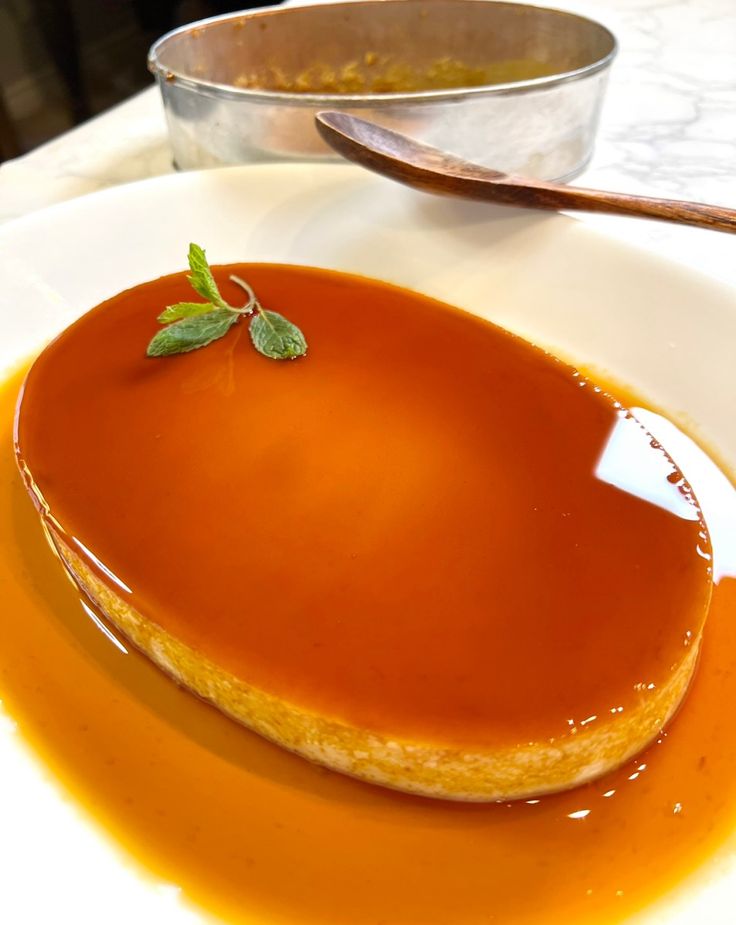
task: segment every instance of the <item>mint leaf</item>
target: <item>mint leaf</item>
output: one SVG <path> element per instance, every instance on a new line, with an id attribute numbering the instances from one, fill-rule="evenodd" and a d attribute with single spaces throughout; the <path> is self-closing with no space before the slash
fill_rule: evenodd
<path id="1" fill-rule="evenodd" d="M 148 357 L 162 357 L 190 351 L 203 347 L 224 336 L 241 315 L 251 317 L 249 332 L 253 345 L 264 356 L 275 359 L 290 359 L 305 355 L 307 351 L 307 343 L 300 329 L 278 313 L 263 309 L 250 284 L 236 275 L 229 276 L 249 297 L 241 307 L 230 306 L 222 297 L 209 267 L 204 250 L 198 244 L 190 243 L 188 257 L 191 274 L 186 278 L 198 294 L 204 298 L 206 302 L 180 302 L 166 307 L 156 320 L 167 326 L 156 334 L 149 343 L 146 351 Z"/>
<path id="2" fill-rule="evenodd" d="M 190 243 L 188 258 L 191 274 L 187 278 L 190 283 L 197 293 L 220 308 L 227 307 L 227 303 L 223 300 L 210 269 L 204 250 L 198 244 Z"/>
<path id="3" fill-rule="evenodd" d="M 176 321 L 158 332 L 149 343 L 147 350 L 147 357 L 158 357 L 187 352 L 203 347 L 224 336 L 240 316 L 228 308 L 218 308 L 206 313 Z"/>
<path id="4" fill-rule="evenodd" d="M 261 309 L 251 320 L 249 331 L 254 346 L 264 356 L 275 359 L 291 359 L 307 354 L 307 343 L 300 329 L 276 312 Z"/>
<path id="5" fill-rule="evenodd" d="M 211 311 L 217 307 L 211 302 L 196 303 L 192 302 L 180 302 L 169 306 L 159 315 L 157 319 L 160 323 L 164 324 L 176 321 L 184 318 L 206 313 Z"/>

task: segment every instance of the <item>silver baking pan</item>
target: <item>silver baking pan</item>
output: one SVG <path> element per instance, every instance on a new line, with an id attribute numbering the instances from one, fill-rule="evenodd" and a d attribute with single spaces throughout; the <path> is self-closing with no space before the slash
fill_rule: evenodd
<path id="1" fill-rule="evenodd" d="M 186 169 L 278 160 L 327 160 L 335 158 L 314 129 L 314 114 L 323 109 L 338 109 L 359 114 L 486 166 L 545 179 L 568 179 L 579 173 L 590 158 L 609 69 L 616 52 L 616 39 L 603 25 L 586 18 L 555 10 L 487 0 L 360 0 L 356 2 L 261 9 L 208 19 L 171 32 L 155 42 L 149 54 L 149 67 L 159 80 L 176 166 Z"/>

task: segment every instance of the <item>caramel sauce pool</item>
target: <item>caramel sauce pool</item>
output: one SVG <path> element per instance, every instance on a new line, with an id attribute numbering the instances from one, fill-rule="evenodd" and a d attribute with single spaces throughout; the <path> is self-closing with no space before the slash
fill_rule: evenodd
<path id="1" fill-rule="evenodd" d="M 658 742 L 619 771 L 565 794 L 515 804 L 457 805 L 394 794 L 315 767 L 244 730 L 177 687 L 143 657 L 117 647 L 90 618 L 46 542 L 15 465 L 12 443 L 13 412 L 21 377 L 14 378 L 0 392 L 0 646 L 0 697 L 29 743 L 80 802 L 151 874 L 181 886 L 188 901 L 236 923 L 323 925 L 461 925 L 618 922 L 681 882 L 728 840 L 736 821 L 736 727 L 731 716 L 736 690 L 736 582 L 727 578 L 715 586 L 699 670 L 684 706 Z"/>

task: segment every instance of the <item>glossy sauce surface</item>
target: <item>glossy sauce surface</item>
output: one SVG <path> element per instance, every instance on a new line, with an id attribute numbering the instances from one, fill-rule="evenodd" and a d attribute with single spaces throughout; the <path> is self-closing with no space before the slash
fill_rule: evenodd
<path id="1" fill-rule="evenodd" d="M 616 923 L 675 886 L 731 838 L 736 824 L 736 731 L 732 706 L 736 699 L 736 582 L 723 576 L 715 588 L 701 661 L 692 691 L 665 737 L 617 773 L 568 793 L 526 803 L 470 806 L 405 797 L 321 770 L 266 743 L 175 686 L 143 657 L 113 643 L 90 618 L 46 542 L 15 465 L 10 431 L 20 376 L 0 392 L 0 695 L 25 738 L 78 801 L 148 872 L 182 888 L 185 898 L 236 923 L 322 925 L 487 925 L 490 921 L 515 925 Z M 29 823 L 44 838 L 43 821 L 29 814 Z"/>
<path id="2" fill-rule="evenodd" d="M 624 415 L 619 405 L 566 366 L 479 319 L 388 285 L 323 271 L 259 265 L 237 267 L 265 304 L 302 326 L 310 345 L 308 357 L 284 364 L 265 359 L 252 350 L 244 326 L 203 350 L 164 360 L 145 359 L 144 351 L 163 306 L 192 296 L 183 274 L 130 290 L 84 317 L 44 352 L 29 376 L 18 418 L 21 459 L 57 523 L 135 609 L 246 681 L 309 708 L 380 732 L 464 745 L 526 742 L 569 734 L 571 726 L 624 712 L 664 681 L 702 625 L 710 589 L 708 540 L 672 464 L 645 438 L 642 453 L 659 461 L 657 504 L 600 475 L 602 462 Z M 219 272 L 223 293 L 235 303 L 243 295 Z"/>

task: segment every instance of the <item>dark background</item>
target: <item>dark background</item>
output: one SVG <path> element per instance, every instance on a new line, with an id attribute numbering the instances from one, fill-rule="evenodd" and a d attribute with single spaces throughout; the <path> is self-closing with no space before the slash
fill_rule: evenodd
<path id="1" fill-rule="evenodd" d="M 0 160 L 19 155 L 128 97 L 153 82 L 146 68 L 147 51 L 154 40 L 172 28 L 207 16 L 269 4 L 269 0 L 231 3 L 220 0 L 0 0 Z"/>

